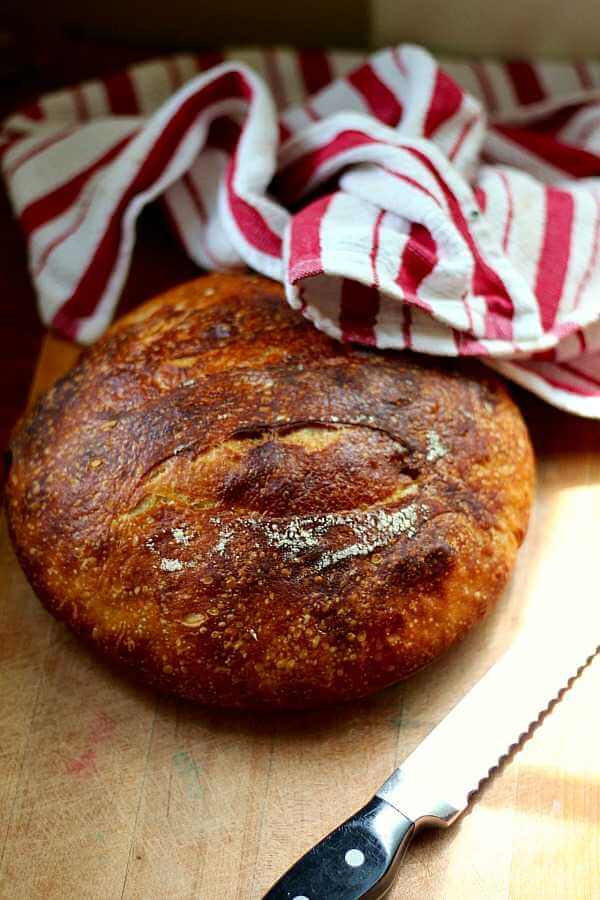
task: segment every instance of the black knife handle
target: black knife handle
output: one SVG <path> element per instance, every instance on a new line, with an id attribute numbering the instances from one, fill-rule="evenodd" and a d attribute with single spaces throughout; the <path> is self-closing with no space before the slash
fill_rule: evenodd
<path id="1" fill-rule="evenodd" d="M 390 887 L 397 868 L 414 834 L 416 824 L 379 797 L 374 797 L 370 802 L 311 849 L 283 875 L 281 879 L 268 891 L 262 900 L 358 900 L 363 897 L 372 900 L 382 897 Z"/>

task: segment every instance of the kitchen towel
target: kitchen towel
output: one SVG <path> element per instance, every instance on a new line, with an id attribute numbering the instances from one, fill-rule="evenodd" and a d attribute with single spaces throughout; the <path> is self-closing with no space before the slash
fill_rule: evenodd
<path id="1" fill-rule="evenodd" d="M 113 317 L 130 263 L 137 217 L 146 203 L 159 199 L 184 249 L 200 267 L 215 270 L 247 266 L 284 283 L 288 302 L 333 337 L 373 346 L 452 356 L 475 356 L 558 407 L 600 419 L 600 65 L 594 63 L 438 62 L 419 46 L 401 45 L 362 59 L 354 54 L 283 50 L 234 50 L 224 54 L 179 55 L 150 61 L 109 77 L 44 96 L 4 121 L 1 134 L 3 175 L 28 244 L 29 262 L 44 322 L 71 339 L 89 344 L 101 335 Z"/>

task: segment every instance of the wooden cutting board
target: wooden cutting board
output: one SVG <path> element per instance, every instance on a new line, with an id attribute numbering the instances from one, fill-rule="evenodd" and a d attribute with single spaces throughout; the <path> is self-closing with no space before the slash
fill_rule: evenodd
<path id="1" fill-rule="evenodd" d="M 88 898 L 256 900 L 302 852 L 361 805 L 510 643 L 517 630 L 530 629 L 532 669 L 556 620 L 568 641 L 570 621 L 600 607 L 600 425 L 565 415 L 519 392 L 538 455 L 538 488 L 535 515 L 512 582 L 496 611 L 468 639 L 427 670 L 407 682 L 358 703 L 314 713 L 263 715 L 211 711 L 158 697 L 111 674 L 39 606 L 16 563 L 4 527 L 0 536 L 0 874 L 0 896 L 12 900 Z M 525 745 L 484 788 L 461 823 L 446 832 L 427 832 L 413 844 L 390 899 L 547 898 L 594 900 L 600 896 L 600 660 L 593 661 Z M 31 395 L 47 387 L 76 357 L 72 345 L 46 338 Z M 506 704 L 519 685 L 507 685 Z"/>

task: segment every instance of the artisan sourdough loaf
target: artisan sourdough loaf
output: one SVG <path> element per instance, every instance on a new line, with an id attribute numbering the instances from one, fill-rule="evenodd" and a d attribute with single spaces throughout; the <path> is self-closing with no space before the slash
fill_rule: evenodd
<path id="1" fill-rule="evenodd" d="M 22 566 L 44 605 L 107 659 L 163 691 L 206 703 L 233 706 L 304 707 L 361 696 L 405 677 L 434 659 L 482 618 L 504 587 L 525 531 L 532 496 L 533 456 L 522 418 L 498 379 L 478 365 L 360 349 L 334 342 L 289 308 L 279 285 L 255 276 L 213 275 L 188 283 L 150 302 L 116 324 L 42 399 L 16 430 L 6 497 L 11 531 Z"/>

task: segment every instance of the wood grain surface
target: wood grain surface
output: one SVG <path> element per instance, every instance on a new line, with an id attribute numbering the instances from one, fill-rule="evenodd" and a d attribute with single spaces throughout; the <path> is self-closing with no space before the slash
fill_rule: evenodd
<path id="1" fill-rule="evenodd" d="M 256 900 L 298 855 L 362 804 L 522 630 L 530 641 L 532 669 L 552 632 L 574 638 L 579 620 L 599 628 L 600 425 L 559 413 L 519 392 L 538 456 L 538 494 L 533 521 L 512 582 L 498 608 L 486 622 L 436 664 L 410 680 L 362 702 L 314 713 L 263 715 L 211 711 L 158 697 L 111 674 L 40 607 L 17 566 L 3 524 L 0 542 L 0 897 L 12 900 L 90 898 Z M 599 898 L 600 890 L 600 660 L 592 662 L 518 753 L 489 781 L 458 825 L 446 832 L 426 832 L 413 845 L 389 898 L 446 900 L 474 898 Z M 76 352 L 70 344 L 46 337 L 31 393 L 35 396 L 72 363 Z M 506 704 L 520 685 L 506 684 Z"/>

